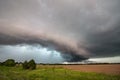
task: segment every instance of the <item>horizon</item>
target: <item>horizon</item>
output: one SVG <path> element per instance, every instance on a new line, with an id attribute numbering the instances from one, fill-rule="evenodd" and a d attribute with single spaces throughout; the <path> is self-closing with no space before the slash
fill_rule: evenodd
<path id="1" fill-rule="evenodd" d="M 34 59 L 36 63 L 48 63 L 52 64 L 57 63 L 62 63 L 66 62 L 70 63 L 75 62 L 90 61 L 102 63 L 120 63 L 120 36 L 119 38 L 120 30 L 120 11 L 119 6 L 120 0 L 111 0 L 107 1 L 101 0 L 60 0 L 61 1 L 55 0 L 0 0 L 0 62 L 9 59 L 13 59 L 18 62 L 22 62 L 26 60 Z"/>

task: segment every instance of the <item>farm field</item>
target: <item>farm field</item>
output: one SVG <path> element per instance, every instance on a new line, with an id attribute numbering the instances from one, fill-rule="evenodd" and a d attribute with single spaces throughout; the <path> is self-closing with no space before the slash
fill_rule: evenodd
<path id="1" fill-rule="evenodd" d="M 96 65 L 65 65 L 64 68 L 70 69 L 83 72 L 94 72 L 108 74 L 119 74 L 120 76 L 120 64 L 100 64 Z"/>
<path id="2" fill-rule="evenodd" d="M 84 67 L 82 66 L 88 66 L 86 65 L 38 65 L 36 70 L 26 70 L 22 69 L 22 67 L 21 66 L 11 67 L 0 66 L 0 80 L 120 80 L 120 74 L 108 74 L 93 72 L 84 72 L 84 70 L 82 71 L 78 70 L 78 72 L 76 67 L 80 66 Z"/>

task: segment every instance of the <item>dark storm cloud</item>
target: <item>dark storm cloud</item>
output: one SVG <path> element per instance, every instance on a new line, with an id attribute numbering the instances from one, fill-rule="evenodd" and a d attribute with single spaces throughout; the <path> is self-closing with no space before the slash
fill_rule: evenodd
<path id="1" fill-rule="evenodd" d="M 51 51 L 54 50 L 56 50 L 61 53 L 61 57 L 62 56 L 64 60 L 70 62 L 68 61 L 72 62 L 84 60 L 88 58 L 89 57 L 85 56 L 84 52 L 83 52 L 79 50 L 75 49 L 76 48 L 70 45 L 68 45 L 66 44 L 61 42 L 61 43 L 58 42 L 54 40 L 50 40 L 46 38 L 46 40 L 44 39 L 39 39 L 41 38 L 38 39 L 31 36 L 30 38 L 20 37 L 17 38 L 12 36 L 0 34 L 0 45 L 12 45 L 12 46 L 24 44 L 33 45 L 33 47 L 37 47 L 37 45 L 41 45 L 41 46 L 45 47 Z M 78 54 L 81 52 L 83 54 Z M 2 53 L 4 53 L 3 51 Z"/>
<path id="2" fill-rule="evenodd" d="M 112 25 L 110 26 L 114 26 L 109 29 L 109 30 L 101 32 L 95 33 L 91 35 L 89 35 L 88 40 L 89 38 L 89 43 L 88 41 L 89 47 L 88 48 L 89 52 L 93 53 L 93 56 L 100 57 L 100 56 L 104 57 L 109 56 L 120 56 L 120 36 L 119 38 L 120 34 L 120 23 L 119 25 L 120 21 L 119 19 L 114 25 Z"/>
<path id="3" fill-rule="evenodd" d="M 17 45 L 26 43 L 29 44 L 36 44 L 36 43 L 48 48 L 59 51 L 64 58 L 68 61 L 77 61 L 91 57 L 103 57 L 116 56 L 120 56 L 119 51 L 120 53 L 119 45 L 120 47 L 120 40 L 119 35 L 120 31 L 120 27 L 119 23 L 120 19 L 120 4 L 119 6 L 120 0 L 89 0 L 0 0 L 0 44 L 3 45 Z M 68 54 L 70 55 L 65 55 Z"/>

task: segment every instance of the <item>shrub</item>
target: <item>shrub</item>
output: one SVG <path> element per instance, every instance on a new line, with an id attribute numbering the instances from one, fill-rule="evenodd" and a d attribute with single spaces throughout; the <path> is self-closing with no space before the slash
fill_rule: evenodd
<path id="1" fill-rule="evenodd" d="M 0 62 L 0 66 L 2 66 L 2 62 Z"/>
<path id="2" fill-rule="evenodd" d="M 25 69 L 30 69 L 31 70 L 36 69 L 36 64 L 34 60 L 33 59 L 28 62 L 26 60 L 22 65 L 24 70 Z"/>
<path id="3" fill-rule="evenodd" d="M 22 64 L 23 68 L 24 69 L 28 69 L 28 62 L 26 61 Z"/>
<path id="4" fill-rule="evenodd" d="M 3 61 L 3 65 L 10 67 L 16 66 L 15 65 L 15 60 L 11 59 L 6 60 L 4 63 Z"/>
<path id="5" fill-rule="evenodd" d="M 36 69 L 36 64 L 34 60 L 33 59 L 28 62 L 28 66 L 30 70 Z"/>

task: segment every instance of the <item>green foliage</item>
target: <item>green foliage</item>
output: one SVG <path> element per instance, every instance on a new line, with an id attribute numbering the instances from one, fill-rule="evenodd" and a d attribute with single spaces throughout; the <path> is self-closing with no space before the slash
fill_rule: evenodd
<path id="1" fill-rule="evenodd" d="M 11 67 L 15 66 L 15 60 L 11 59 L 10 59 L 6 60 L 6 61 L 2 63 L 2 65 Z"/>
<path id="2" fill-rule="evenodd" d="M 33 59 L 28 62 L 28 66 L 30 70 L 36 69 L 36 64 L 34 60 Z"/>
<path id="3" fill-rule="evenodd" d="M 53 67 L 46 67 L 48 66 L 41 67 L 35 70 L 24 70 L 20 67 L 12 67 L 0 66 L 0 80 L 120 80 L 120 75 L 109 75 L 96 73 L 86 72 L 82 72 L 74 71 L 62 68 L 54 67 L 54 70 Z"/>
<path id="4" fill-rule="evenodd" d="M 33 59 L 28 62 L 26 61 L 22 64 L 23 68 L 24 69 L 28 69 L 32 70 L 36 69 L 36 64 L 34 60 Z"/>
<path id="5" fill-rule="evenodd" d="M 22 64 L 23 68 L 24 69 L 28 69 L 28 62 L 26 61 Z"/>
<path id="6" fill-rule="evenodd" d="M 0 62 L 0 67 L 2 64 L 2 62 Z"/>

